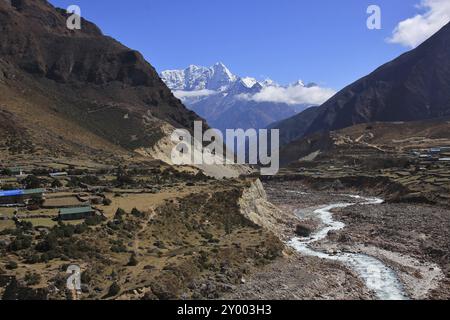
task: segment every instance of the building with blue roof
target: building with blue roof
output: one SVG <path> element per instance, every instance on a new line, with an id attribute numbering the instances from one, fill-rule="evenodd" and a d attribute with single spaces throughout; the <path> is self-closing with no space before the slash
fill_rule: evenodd
<path id="1" fill-rule="evenodd" d="M 0 190 L 0 205 L 23 205 L 27 204 L 31 200 L 42 200 L 44 197 L 45 189 L 18 189 L 16 190 Z"/>

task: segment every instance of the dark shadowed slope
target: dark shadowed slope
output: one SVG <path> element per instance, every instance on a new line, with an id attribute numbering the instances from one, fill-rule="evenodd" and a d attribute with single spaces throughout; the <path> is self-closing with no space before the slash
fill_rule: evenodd
<path id="1" fill-rule="evenodd" d="M 17 0 L 10 2 L 2 0 L 0 4 L 0 120 L 0 135 L 3 141 L 10 140 L 17 144 L 16 136 L 23 140 L 25 145 L 54 153 L 102 150 L 132 150 L 142 147 L 152 147 L 164 134 L 164 128 L 171 127 L 192 128 L 194 119 L 200 119 L 192 112 L 187 110 L 160 79 L 153 67 L 145 61 L 141 54 L 128 48 L 111 38 L 103 35 L 93 23 L 83 20 L 81 30 L 72 31 L 66 28 L 67 16 L 63 10 L 57 9 L 44 0 Z"/>
<path id="2" fill-rule="evenodd" d="M 281 129 L 282 142 L 286 143 L 318 131 L 336 130 L 357 124 L 378 121 L 384 122 L 407 121 L 413 121 L 437 118 L 450 115 L 450 23 L 417 48 L 384 65 L 369 75 L 359 80 L 345 88 L 317 109 L 309 110 L 272 126 Z"/>

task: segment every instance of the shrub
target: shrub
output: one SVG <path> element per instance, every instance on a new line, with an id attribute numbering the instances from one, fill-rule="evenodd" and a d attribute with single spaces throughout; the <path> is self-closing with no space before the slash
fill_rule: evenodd
<path id="1" fill-rule="evenodd" d="M 110 206 L 112 204 L 112 200 L 107 198 L 104 198 L 103 201 L 103 205 L 108 206 Z"/>
<path id="2" fill-rule="evenodd" d="M 96 176 L 90 175 L 86 175 L 88 176 L 84 176 L 79 180 L 83 183 L 90 185 L 97 185 L 101 184 L 101 183 L 100 179 Z"/>
<path id="3" fill-rule="evenodd" d="M 17 236 L 16 237 L 13 241 L 12 241 L 8 247 L 9 250 L 14 252 L 30 248 L 32 244 L 32 237 L 21 234 Z"/>
<path id="4" fill-rule="evenodd" d="M 103 217 L 99 215 L 95 215 L 91 217 L 90 217 L 85 220 L 85 224 L 88 226 L 95 226 L 100 224 L 104 221 L 104 217 Z"/>
<path id="5" fill-rule="evenodd" d="M 120 167 L 117 170 L 116 176 L 117 182 L 119 186 L 126 185 L 130 185 L 134 184 L 134 182 L 131 176 L 129 175 L 128 174 L 124 168 Z"/>
<path id="6" fill-rule="evenodd" d="M 115 214 L 114 219 L 117 220 L 122 220 L 122 218 L 125 214 L 126 215 L 125 209 L 124 211 L 122 208 L 118 208 Z"/>
<path id="7" fill-rule="evenodd" d="M 135 208 L 133 208 L 131 212 L 132 215 L 136 217 L 140 218 L 144 217 L 144 214 L 142 212 Z"/>
<path id="8" fill-rule="evenodd" d="M 24 280 L 28 286 L 33 286 L 39 284 L 41 280 L 41 276 L 39 274 L 35 273 L 27 273 L 25 276 Z"/>
<path id="9" fill-rule="evenodd" d="M 116 283 L 118 282 L 114 282 L 110 287 L 108 292 L 108 296 L 111 297 L 115 296 L 119 294 L 121 290 L 120 286 Z"/>
<path id="10" fill-rule="evenodd" d="M 115 253 L 122 253 L 127 252 L 127 248 L 126 247 L 123 243 L 119 242 L 115 243 L 111 248 L 111 251 Z"/>
<path id="11" fill-rule="evenodd" d="M 128 262 L 127 266 L 137 266 L 139 262 L 138 261 L 135 253 L 133 253 L 130 258 L 129 262 Z"/>
<path id="12" fill-rule="evenodd" d="M 9 270 L 14 270 L 18 268 L 18 264 L 14 261 L 9 261 L 5 266 L 6 269 Z"/>
<path id="13" fill-rule="evenodd" d="M 11 170 L 7 168 L 3 169 L 1 173 L 3 174 L 1 175 L 9 176 L 13 175 L 12 174 Z"/>
<path id="14" fill-rule="evenodd" d="M 24 179 L 23 183 L 26 189 L 34 189 L 41 188 L 43 184 L 43 181 L 34 175 L 31 175 Z"/>
<path id="15" fill-rule="evenodd" d="M 52 181 L 51 186 L 53 188 L 61 188 L 63 186 L 61 182 L 62 181 L 60 181 L 56 179 Z"/>

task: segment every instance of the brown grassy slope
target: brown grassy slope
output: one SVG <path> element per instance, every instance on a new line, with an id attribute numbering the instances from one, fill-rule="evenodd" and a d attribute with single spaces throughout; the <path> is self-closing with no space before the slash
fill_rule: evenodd
<path id="1" fill-rule="evenodd" d="M 401 152 L 415 148 L 428 148 L 434 146 L 441 146 L 450 145 L 450 121 L 442 120 L 431 120 L 427 121 L 388 123 L 376 122 L 378 123 L 361 124 L 336 131 L 324 133 L 317 133 L 290 143 L 281 150 L 280 156 L 282 164 L 288 164 L 299 159 L 307 156 L 314 152 L 327 153 L 331 153 L 337 150 L 353 150 L 353 155 L 356 155 L 355 150 L 362 153 L 365 149 L 366 153 Z M 348 155 L 352 155 L 351 151 Z"/>
<path id="2" fill-rule="evenodd" d="M 29 130 L 30 139 L 45 149 L 55 142 L 55 137 L 67 150 L 77 152 L 85 148 L 118 150 L 110 145 L 117 145 L 124 149 L 131 150 L 141 147 L 150 147 L 163 136 L 162 127 L 167 124 L 181 128 L 191 128 L 193 120 L 200 119 L 192 112 L 187 110 L 162 82 L 153 67 L 145 61 L 141 54 L 128 48 L 111 38 L 104 36 L 96 26 L 89 22 L 82 20 L 82 30 L 71 31 L 66 28 L 66 15 L 43 0 L 22 0 L 11 6 L 5 1 L 0 2 L 0 109 L 20 120 L 10 123 Z M 4 135 L 9 132 L 2 125 L 0 129 Z M 71 150 L 77 144 L 79 149 Z"/>

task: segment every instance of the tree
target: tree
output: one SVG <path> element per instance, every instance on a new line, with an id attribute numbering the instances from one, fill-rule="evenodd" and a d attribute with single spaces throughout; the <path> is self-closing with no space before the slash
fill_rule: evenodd
<path id="1" fill-rule="evenodd" d="M 26 189 L 35 189 L 40 188 L 42 187 L 42 183 L 41 179 L 40 179 L 34 175 L 31 175 L 26 178 L 25 178 L 23 182 Z"/>
<path id="2" fill-rule="evenodd" d="M 6 176 L 11 176 L 12 174 L 11 170 L 7 168 L 6 168 L 2 170 L 2 174 Z"/>
<path id="3" fill-rule="evenodd" d="M 61 188 L 63 186 L 61 182 L 59 180 L 55 179 L 54 179 L 51 184 L 51 187 L 54 188 Z"/>
<path id="4" fill-rule="evenodd" d="M 119 185 L 130 185 L 134 183 L 134 182 L 131 176 L 130 177 L 124 168 L 120 166 L 117 170 L 116 177 L 117 181 Z"/>

